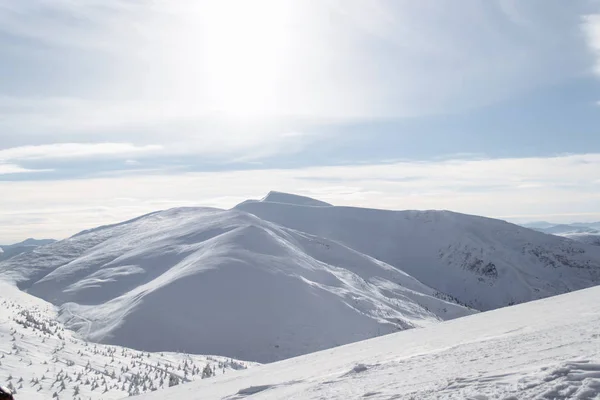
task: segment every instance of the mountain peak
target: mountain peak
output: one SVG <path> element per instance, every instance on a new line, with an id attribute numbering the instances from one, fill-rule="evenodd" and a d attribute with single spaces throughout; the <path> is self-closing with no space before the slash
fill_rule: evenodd
<path id="1" fill-rule="evenodd" d="M 260 201 L 263 202 L 282 203 L 287 204 L 307 206 L 312 206 L 325 207 L 332 206 L 331 204 L 318 200 L 305 196 L 275 191 L 271 191 Z"/>

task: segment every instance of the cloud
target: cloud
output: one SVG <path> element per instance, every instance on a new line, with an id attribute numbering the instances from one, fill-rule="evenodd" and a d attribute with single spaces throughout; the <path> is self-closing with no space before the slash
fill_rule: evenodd
<path id="1" fill-rule="evenodd" d="M 551 219 L 560 222 L 600 219 L 597 206 L 600 202 L 600 153 L 539 158 L 445 160 L 425 162 L 399 162 L 388 164 L 304 168 L 298 169 L 262 170 L 169 174 L 153 173 L 115 176 L 83 180 L 0 182 L 0 224 L 3 228 L 0 242 L 14 241 L 31 236 L 44 237 L 65 237 L 83 229 L 127 219 L 149 212 L 171 207 L 199 205 L 228 208 L 248 198 L 260 198 L 270 190 L 280 190 L 311 196 L 339 205 L 394 209 L 445 209 L 474 214 L 526 220 Z"/>
<path id="2" fill-rule="evenodd" d="M 0 143 L 3 148 L 56 143 L 134 143 L 138 146 L 160 145 L 167 155 L 193 154 L 219 161 L 264 159 L 276 155 L 292 155 L 325 141 L 343 140 L 344 127 L 359 122 L 462 112 L 503 100 L 544 85 L 568 79 L 589 66 L 588 52 L 580 31 L 582 14 L 590 14 L 582 1 L 512 1 L 467 0 L 463 1 L 357 0 L 280 0 L 166 1 L 88 0 L 84 1 L 0 0 L 0 81 L 4 82 L 0 97 Z"/>
<path id="3" fill-rule="evenodd" d="M 54 144 L 24 146 L 4 149 L 0 149 L 0 161 L 22 160 L 70 159 L 77 158 L 127 156 L 148 153 L 155 153 L 161 150 L 163 146 L 155 145 L 138 146 L 128 143 L 58 143 Z"/>
<path id="4" fill-rule="evenodd" d="M 141 100 L 122 102 L 91 100 L 63 97 L 36 97 L 29 99 L 5 96 L 0 98 L 0 136 L 1 142 L 15 146 L 50 141 L 58 137 L 62 141 L 89 141 L 109 143 L 72 145 L 94 147 L 99 151 L 103 148 L 110 152 L 111 142 L 121 142 L 124 138 L 128 141 L 146 144 L 137 149 L 126 147 L 134 145 L 122 144 L 113 151 L 119 154 L 136 151 L 155 150 L 149 146 L 161 146 L 165 154 L 199 154 L 233 158 L 254 159 L 275 154 L 298 152 L 308 145 L 326 139 L 326 135 L 317 135 L 305 130 L 312 128 L 299 122 L 260 118 L 229 119 L 218 116 L 211 116 L 178 104 L 157 100 Z"/>
<path id="5" fill-rule="evenodd" d="M 21 111 L 4 114 L 3 129 L 34 133 L 91 132 L 97 136 L 107 131 L 161 130 L 163 138 L 173 134 L 208 139 L 214 136 L 240 137 L 234 132 L 213 126 L 211 121 L 265 117 L 277 117 L 289 120 L 332 121 L 415 116 L 455 112 L 496 102 L 539 85 L 569 78 L 585 68 L 585 44 L 579 36 L 579 21 L 585 2 L 550 0 L 533 2 L 469 0 L 458 3 L 452 1 L 328 0 L 303 2 L 286 0 L 172 2 L 167 0 L 130 2 L 125 0 L 83 1 L 0 0 L 0 33 L 22 40 L 18 51 L 0 55 L 6 61 L 13 109 L 19 103 Z M 252 130 L 245 135 L 258 140 L 244 140 L 251 145 L 269 143 L 262 138 L 277 138 L 282 132 L 298 130 L 298 126 L 284 126 L 277 130 Z"/>
<path id="6" fill-rule="evenodd" d="M 39 172 L 48 172 L 51 170 L 35 170 L 24 168 L 18 165 L 7 163 L 2 162 L 1 158 L 0 161 L 0 175 L 5 175 L 22 173 Z"/>
<path id="7" fill-rule="evenodd" d="M 590 51 L 595 58 L 595 62 L 593 68 L 594 74 L 600 75 L 600 14 L 591 14 L 583 17 L 582 28 Z"/>

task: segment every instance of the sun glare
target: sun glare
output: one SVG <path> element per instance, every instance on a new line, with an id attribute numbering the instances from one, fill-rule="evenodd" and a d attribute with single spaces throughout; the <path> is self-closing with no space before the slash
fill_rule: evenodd
<path id="1" fill-rule="evenodd" d="M 176 73 L 185 75 L 177 78 L 186 80 L 189 84 L 185 90 L 197 91 L 205 107 L 212 112 L 237 117 L 258 117 L 278 114 L 278 101 L 286 76 L 286 64 L 293 59 L 290 49 L 293 37 L 292 22 L 293 13 L 292 2 L 285 0 L 268 0 L 248 1 L 222 0 L 201 2 L 199 7 L 195 11 L 197 18 L 190 32 L 197 49 L 191 52 L 189 47 L 182 47 L 184 53 L 180 55 Z"/>

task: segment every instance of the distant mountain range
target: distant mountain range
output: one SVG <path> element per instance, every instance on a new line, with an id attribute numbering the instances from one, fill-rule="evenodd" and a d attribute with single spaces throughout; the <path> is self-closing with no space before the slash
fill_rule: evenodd
<path id="1" fill-rule="evenodd" d="M 523 225 L 544 233 L 551 234 L 567 238 L 584 243 L 593 245 L 600 246 L 600 222 L 563 224 L 553 224 L 546 222 L 536 222 Z"/>
<path id="2" fill-rule="evenodd" d="M 180 208 L 152 213 L 118 224 L 96 228 L 0 262 L 0 278 L 61 307 L 59 320 L 91 340 L 149 351 L 182 351 L 199 354 L 216 354 L 250 361 L 269 362 L 411 328 L 428 326 L 446 320 L 600 284 L 600 248 L 542 233 L 499 220 L 444 211 L 392 211 L 336 206 L 306 197 L 273 192 L 261 200 L 248 200 L 230 210 L 207 208 Z"/>
<path id="3" fill-rule="evenodd" d="M 31 251 L 37 247 L 53 243 L 56 240 L 50 239 L 46 239 L 38 240 L 30 238 L 22 242 L 10 245 L 0 245 L 0 261 L 4 260 L 22 253 Z"/>

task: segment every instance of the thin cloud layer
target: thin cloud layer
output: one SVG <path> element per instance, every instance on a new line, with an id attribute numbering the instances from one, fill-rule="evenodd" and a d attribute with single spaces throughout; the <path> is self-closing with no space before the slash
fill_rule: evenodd
<path id="1" fill-rule="evenodd" d="M 14 164 L 4 163 L 0 160 L 0 175 L 16 174 L 23 173 L 34 172 L 34 170 L 27 169 Z M 40 172 L 39 170 L 35 172 Z"/>
<path id="2" fill-rule="evenodd" d="M 315 197 L 333 204 L 392 209 L 448 209 L 461 212 L 523 220 L 541 218 L 559 221 L 600 219 L 597 207 L 600 202 L 600 153 L 543 158 L 459 160 L 428 162 L 402 162 L 390 164 L 309 168 L 290 170 L 258 170 L 205 173 L 128 175 L 82 180 L 47 182 L 0 182 L 0 224 L 3 228 L 0 241 L 12 241 L 31 236 L 32 231 L 37 236 L 62 238 L 88 228 L 137 216 L 151 211 L 179 206 L 207 206 L 228 208 L 248 198 L 260 198 L 269 190 L 287 191 Z"/>
<path id="3" fill-rule="evenodd" d="M 95 141 L 114 141 L 115 135 L 126 135 L 125 142 L 144 136 L 217 142 L 220 147 L 240 146 L 259 147 L 287 131 L 302 129 L 298 121 L 342 121 L 379 118 L 395 118 L 453 112 L 480 107 L 546 83 L 561 81 L 586 69 L 586 43 L 580 36 L 581 15 L 589 9 L 586 2 L 538 1 L 529 2 L 468 0 L 459 4 L 452 1 L 364 1 L 314 0 L 305 2 L 286 0 L 172 2 L 168 1 L 73 1 L 1 0 L 0 5 L 0 56 L 7 61 L 3 74 L 9 83 L 0 102 L 0 137 L 11 134 L 59 137 L 66 135 L 94 135 Z M 250 128 L 243 135 L 223 121 L 234 119 Z M 263 119 L 284 119 L 277 129 L 263 129 Z M 9 138 L 15 147 L 27 139 Z"/>
<path id="4" fill-rule="evenodd" d="M 135 146 L 129 143 L 57 143 L 42 145 L 17 147 L 0 150 L 0 161 L 23 160 L 55 159 L 60 158 L 71 158 L 113 156 L 125 157 L 139 154 L 156 152 L 162 149 L 162 146 L 156 145 Z"/>
<path id="5" fill-rule="evenodd" d="M 596 74 L 600 76 L 600 14 L 591 14 L 583 17 L 583 21 L 582 26 L 588 46 L 590 51 L 595 57 L 595 61 L 593 69 Z"/>

